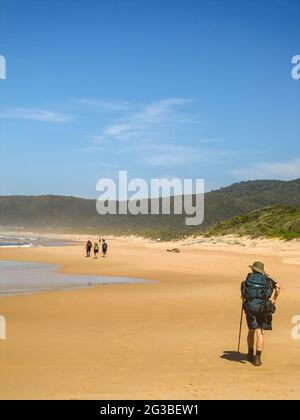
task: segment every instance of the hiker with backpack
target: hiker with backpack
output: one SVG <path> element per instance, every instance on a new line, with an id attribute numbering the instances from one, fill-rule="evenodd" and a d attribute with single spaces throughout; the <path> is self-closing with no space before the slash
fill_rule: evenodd
<path id="1" fill-rule="evenodd" d="M 276 302 L 280 292 L 280 288 L 279 284 L 269 277 L 265 271 L 263 262 L 256 262 L 250 266 L 252 272 L 248 274 L 247 279 L 242 283 L 241 287 L 243 303 L 243 308 L 245 312 L 249 331 L 247 339 L 248 347 L 248 360 L 255 366 L 261 366 L 262 364 L 261 357 L 264 346 L 264 331 L 272 331 L 272 325 L 273 315 L 276 310 Z M 256 335 L 256 354 L 254 354 L 254 349 L 255 337 Z"/>
<path id="2" fill-rule="evenodd" d="M 88 241 L 85 248 L 86 248 L 86 257 L 88 257 L 89 258 L 91 253 L 92 247 L 92 243 L 89 239 Z"/>
<path id="3" fill-rule="evenodd" d="M 103 258 L 106 257 L 107 250 L 108 246 L 105 239 L 103 239 L 102 242 L 102 250 Z"/>
<path id="4" fill-rule="evenodd" d="M 95 241 L 94 246 L 94 258 L 97 259 L 98 257 L 99 249 L 99 245 L 98 241 Z"/>

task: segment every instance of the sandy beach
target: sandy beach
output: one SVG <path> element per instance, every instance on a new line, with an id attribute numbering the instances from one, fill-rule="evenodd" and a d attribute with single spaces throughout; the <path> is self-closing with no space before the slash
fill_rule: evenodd
<path id="1" fill-rule="evenodd" d="M 62 273 L 131 277 L 157 281 L 151 284 L 109 285 L 82 290 L 51 292 L 20 296 L 0 297 L 0 313 L 7 319 L 7 340 L 0 340 L 0 399 L 300 399 L 300 341 L 292 339 L 292 317 L 300 313 L 299 243 L 284 243 L 277 241 L 256 242 L 249 240 L 242 243 L 233 238 L 225 240 L 185 241 L 176 244 L 154 243 L 140 239 L 115 238 L 109 242 L 109 256 L 105 259 L 86 259 L 82 244 L 60 247 L 0 249 L 0 259 L 61 265 Z M 239 288 L 248 271 L 248 265 L 258 259 L 265 262 L 268 273 L 283 286 L 274 321 L 274 331 L 267 334 L 262 368 L 256 368 L 246 362 L 235 362 L 241 305 Z M 246 353 L 246 327 L 244 323 L 242 352 Z M 179 247 L 180 253 L 168 253 L 167 248 Z"/>

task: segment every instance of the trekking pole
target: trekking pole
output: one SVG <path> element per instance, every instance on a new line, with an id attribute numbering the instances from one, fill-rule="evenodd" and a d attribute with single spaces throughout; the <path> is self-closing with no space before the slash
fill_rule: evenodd
<path id="1" fill-rule="evenodd" d="M 242 302 L 242 307 L 241 311 L 240 324 L 239 336 L 238 345 L 238 352 L 237 350 L 238 361 L 240 361 L 240 352 L 241 336 L 242 332 L 243 318 L 244 306 L 244 302 Z"/>

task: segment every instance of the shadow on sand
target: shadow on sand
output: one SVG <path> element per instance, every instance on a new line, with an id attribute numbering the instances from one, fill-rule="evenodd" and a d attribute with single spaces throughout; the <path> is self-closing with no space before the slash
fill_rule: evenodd
<path id="1" fill-rule="evenodd" d="M 247 354 L 241 353 L 240 354 L 236 351 L 224 351 L 223 356 L 222 354 L 221 358 L 227 360 L 231 362 L 236 362 L 244 364 L 248 361 L 247 356 Z"/>

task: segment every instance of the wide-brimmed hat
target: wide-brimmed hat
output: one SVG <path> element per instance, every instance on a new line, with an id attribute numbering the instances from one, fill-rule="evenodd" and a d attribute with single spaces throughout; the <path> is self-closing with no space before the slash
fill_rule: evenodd
<path id="1" fill-rule="evenodd" d="M 257 261 L 253 263 L 253 265 L 248 266 L 254 271 L 262 274 L 266 274 L 265 270 L 264 269 L 264 263 L 260 262 L 261 261 Z"/>

